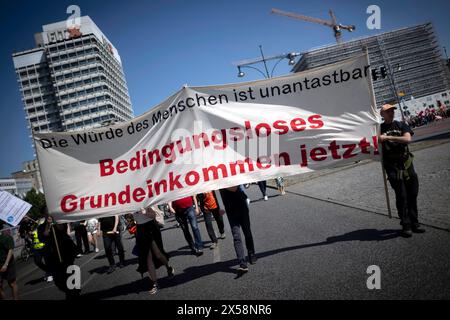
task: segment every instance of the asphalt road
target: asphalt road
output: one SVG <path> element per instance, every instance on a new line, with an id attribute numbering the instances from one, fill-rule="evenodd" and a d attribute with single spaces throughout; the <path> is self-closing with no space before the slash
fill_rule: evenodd
<path id="1" fill-rule="evenodd" d="M 76 261 L 82 271 L 82 295 L 88 299 L 260 299 L 450 299 L 450 231 L 428 224 L 425 234 L 415 235 L 410 239 L 399 237 L 399 221 L 375 212 L 370 195 L 376 195 L 381 199 L 382 185 L 373 179 L 380 171 L 379 164 L 373 163 L 358 166 L 314 179 L 307 183 L 294 185 L 287 188 L 287 195 L 281 197 L 276 190 L 269 189 L 269 201 L 262 201 L 258 186 L 251 186 L 247 193 L 253 201 L 250 206 L 252 227 L 258 259 L 257 265 L 249 265 L 250 272 L 240 277 L 236 273 L 237 263 L 227 219 L 225 218 L 227 239 L 219 241 L 219 248 L 214 250 L 206 248 L 203 256 L 197 258 L 190 254 L 180 229 L 174 227 L 175 221 L 168 219 L 162 233 L 166 251 L 171 255 L 170 263 L 175 267 L 176 278 L 169 280 L 163 267 L 158 270 L 159 282 L 161 289 L 155 296 L 148 295 L 149 280 L 136 272 L 137 260 L 131 253 L 134 242 L 127 233 L 123 235 L 127 265 L 111 274 L 106 274 L 107 262 L 103 251 L 84 256 Z M 35 268 L 32 262 L 18 264 L 18 280 L 21 299 L 63 299 L 64 295 L 51 284 L 42 281 L 43 272 Z M 430 172 L 437 167 L 448 172 L 450 144 L 442 141 L 432 147 L 415 152 L 415 165 L 422 172 Z M 450 214 L 446 205 L 449 201 L 448 188 L 449 180 L 435 170 L 436 174 L 424 177 L 419 200 L 425 201 L 433 194 L 438 193 L 440 215 Z M 368 277 L 367 268 L 375 264 L 381 268 L 381 290 L 368 290 L 366 283 Z M 201 231 L 206 247 L 210 244 L 203 221 L 201 218 Z M 433 214 L 433 201 L 428 211 Z M 421 215 L 427 217 L 427 211 Z"/>
<path id="2" fill-rule="evenodd" d="M 158 270 L 161 289 L 157 296 L 151 296 L 146 292 L 149 284 L 146 278 L 142 279 L 136 271 L 136 258 L 130 254 L 134 240 L 123 237 L 126 250 L 127 266 L 109 275 L 105 274 L 107 264 L 103 251 L 83 257 L 77 260 L 82 270 L 82 292 L 87 299 L 242 299 L 329 299 L 450 299 L 450 246 L 450 232 L 427 227 L 427 233 L 406 240 L 398 236 L 398 221 L 363 211 L 308 198 L 289 193 L 284 198 L 271 189 L 269 201 L 256 201 L 251 204 L 251 218 L 257 253 L 259 259 L 256 265 L 252 265 L 248 274 L 237 278 L 235 256 L 228 226 L 227 239 L 221 240 L 219 248 L 215 250 L 204 249 L 205 254 L 198 258 L 189 254 L 180 229 L 170 227 L 175 223 L 169 220 L 163 234 L 166 250 L 172 255 L 171 262 L 176 270 L 176 277 L 169 281 L 163 269 Z M 19 282 L 21 299 L 63 299 L 63 295 L 51 284 L 42 282 L 43 273 L 39 270 L 20 274 Z M 368 290 L 366 284 L 369 275 L 365 272 L 370 265 L 378 265 L 381 269 L 381 290 Z M 248 193 L 253 200 L 259 198 L 259 191 L 254 188 Z M 206 240 L 206 230 L 201 222 L 202 234 Z"/>

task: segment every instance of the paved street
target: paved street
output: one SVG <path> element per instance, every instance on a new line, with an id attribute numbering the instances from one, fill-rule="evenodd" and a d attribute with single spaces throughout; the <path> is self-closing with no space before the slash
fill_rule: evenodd
<path id="1" fill-rule="evenodd" d="M 215 250 L 204 249 L 204 255 L 198 258 L 190 254 L 180 229 L 174 227 L 174 219 L 167 220 L 163 233 L 166 251 L 170 253 L 176 275 L 173 280 L 167 279 L 165 269 L 158 270 L 161 289 L 155 297 L 147 293 L 149 281 L 136 272 L 137 260 L 131 253 L 134 242 L 126 233 L 123 238 L 126 249 L 127 266 L 109 275 L 105 274 L 107 262 L 103 250 L 96 254 L 92 253 L 77 260 L 82 270 L 82 294 L 89 299 L 322 299 L 450 299 L 450 234 L 449 189 L 450 145 L 448 137 L 442 137 L 414 152 L 416 169 L 419 174 L 421 189 L 419 199 L 420 214 L 428 232 L 406 239 L 399 237 L 399 226 L 392 191 L 391 196 L 393 219 L 387 217 L 380 164 L 371 162 L 361 164 L 304 182 L 289 186 L 287 196 L 280 196 L 276 190 L 269 189 L 269 201 L 262 201 L 258 186 L 251 186 L 247 193 L 252 200 L 251 207 L 252 226 L 258 258 L 257 265 L 250 265 L 249 273 L 237 278 L 235 255 L 230 231 L 226 220 L 227 239 L 219 241 L 220 247 Z M 64 299 L 63 295 L 53 285 L 42 282 L 43 273 L 31 263 L 19 265 L 19 284 L 21 299 Z M 381 290 L 368 290 L 366 268 L 374 264 L 381 268 Z M 201 231 L 207 247 L 210 244 L 202 218 Z"/>

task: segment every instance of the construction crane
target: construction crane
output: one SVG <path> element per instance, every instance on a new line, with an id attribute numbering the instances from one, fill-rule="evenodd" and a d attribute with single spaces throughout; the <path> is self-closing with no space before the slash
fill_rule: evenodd
<path id="1" fill-rule="evenodd" d="M 321 24 L 332 28 L 334 32 L 334 35 L 338 44 L 342 42 L 342 34 L 341 29 L 346 30 L 350 32 L 354 31 L 357 28 L 353 25 L 346 25 L 338 24 L 335 16 L 332 10 L 330 8 L 329 12 L 331 19 L 330 21 L 298 14 L 289 12 L 282 11 L 277 9 L 272 9 L 271 12 L 272 14 L 276 14 L 306 21 Z"/>

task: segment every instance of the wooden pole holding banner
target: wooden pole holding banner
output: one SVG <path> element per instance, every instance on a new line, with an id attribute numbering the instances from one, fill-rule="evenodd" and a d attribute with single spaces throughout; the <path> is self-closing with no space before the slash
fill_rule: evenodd
<path id="1" fill-rule="evenodd" d="M 383 161 L 381 161 L 381 165 L 382 169 L 383 177 L 385 192 L 389 217 L 391 220 L 392 218 L 392 216 L 390 204 L 390 200 L 387 186 L 387 182 L 386 173 L 383 165 Z"/>
<path id="2" fill-rule="evenodd" d="M 385 195 L 389 218 L 392 219 L 392 214 L 391 210 L 389 194 L 387 185 L 387 181 L 386 174 L 383 164 L 383 157 L 382 146 L 379 142 L 378 147 L 378 151 L 381 157 L 381 161 L 382 177 L 384 183 Z M 374 92 L 373 87 L 372 77 L 371 73 L 367 76 L 369 77 L 370 89 L 370 94 L 371 94 L 373 110 L 375 114 L 377 113 L 376 106 L 376 101 Z M 367 47 L 364 47 L 363 50 L 366 54 L 366 57 L 368 65 L 370 65 L 370 60 Z M 378 126 L 377 129 L 377 138 L 381 137 L 380 136 L 380 126 Z"/>
<path id="3" fill-rule="evenodd" d="M 55 244 L 57 251 L 60 264 L 61 262 L 62 264 L 62 260 L 60 251 L 55 231 L 53 224 L 52 223 L 51 227 L 54 238 Z"/>

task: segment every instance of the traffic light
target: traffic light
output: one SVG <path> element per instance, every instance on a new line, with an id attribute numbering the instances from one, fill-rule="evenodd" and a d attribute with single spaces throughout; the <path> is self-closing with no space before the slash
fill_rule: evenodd
<path id="1" fill-rule="evenodd" d="M 382 66 L 384 67 L 380 67 L 380 72 L 382 80 L 383 79 L 387 77 L 388 76 L 387 72 L 386 67 Z"/>
<path id="2" fill-rule="evenodd" d="M 376 68 L 371 70 L 372 76 L 373 81 L 375 81 L 379 79 L 385 79 L 388 75 L 386 68 L 386 67 L 382 66 L 384 67 Z"/>

